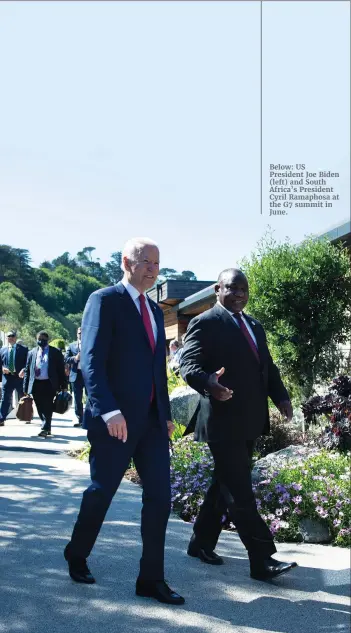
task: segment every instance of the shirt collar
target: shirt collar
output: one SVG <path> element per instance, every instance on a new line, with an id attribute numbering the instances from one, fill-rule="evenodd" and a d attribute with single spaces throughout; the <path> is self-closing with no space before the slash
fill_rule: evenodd
<path id="1" fill-rule="evenodd" d="M 145 293 L 141 293 L 125 278 L 124 277 L 121 281 L 121 282 L 124 286 L 130 295 L 133 300 L 136 301 L 140 295 L 140 294 L 144 294 L 145 297 Z"/>
<path id="2" fill-rule="evenodd" d="M 220 301 L 217 301 L 217 304 L 222 308 L 228 312 L 231 316 L 235 318 L 236 314 L 235 314 L 229 310 L 224 306 L 223 305 Z M 242 311 L 237 314 L 240 314 L 242 316 L 243 316 Z"/>

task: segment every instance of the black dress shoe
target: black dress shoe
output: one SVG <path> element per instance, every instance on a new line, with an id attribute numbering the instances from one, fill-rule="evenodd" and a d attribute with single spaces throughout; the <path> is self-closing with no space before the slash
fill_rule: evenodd
<path id="1" fill-rule="evenodd" d="M 80 422 L 77 423 L 72 426 L 75 428 L 82 428 L 82 423 L 78 423 Z"/>
<path id="2" fill-rule="evenodd" d="M 154 598 L 160 602 L 173 605 L 181 605 L 185 603 L 185 599 L 169 588 L 165 581 L 157 581 L 153 582 L 145 581 L 137 579 L 136 586 L 136 595 L 144 597 L 150 597 Z"/>
<path id="3" fill-rule="evenodd" d="M 199 558 L 202 562 L 213 565 L 223 565 L 224 563 L 223 559 L 213 551 L 209 549 L 205 548 L 201 548 L 196 542 L 196 540 L 192 538 L 189 544 L 187 552 L 189 556 L 195 557 Z"/>
<path id="4" fill-rule="evenodd" d="M 4 420 L 0 420 L 0 426 L 4 426 L 5 425 L 5 421 Z"/>
<path id="5" fill-rule="evenodd" d="M 67 545 L 64 551 L 64 556 L 68 564 L 70 577 L 76 582 L 88 584 L 93 584 L 96 582 L 89 569 L 86 562 L 86 559 L 79 557 L 75 557 L 70 554 L 68 546 Z"/>
<path id="6" fill-rule="evenodd" d="M 255 562 L 251 562 L 250 567 L 251 571 L 250 576 L 257 580 L 265 580 L 272 579 L 288 572 L 295 567 L 298 567 L 296 562 L 287 563 L 278 561 L 270 557 L 259 563 Z"/>
<path id="7" fill-rule="evenodd" d="M 42 430 L 38 435 L 38 437 L 47 438 L 48 434 L 48 432 L 44 430 Z"/>

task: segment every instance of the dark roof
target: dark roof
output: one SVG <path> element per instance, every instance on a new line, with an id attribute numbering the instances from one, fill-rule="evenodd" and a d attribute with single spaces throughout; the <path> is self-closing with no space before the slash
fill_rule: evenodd
<path id="1" fill-rule="evenodd" d="M 194 307 L 198 304 L 202 304 L 204 300 L 213 298 L 215 296 L 215 292 L 214 287 L 216 282 L 212 282 L 210 286 L 208 286 L 192 295 L 187 297 L 186 299 L 177 306 L 177 310 L 181 313 L 184 310 L 190 306 Z"/>
<path id="2" fill-rule="evenodd" d="M 332 243 L 344 242 L 346 247 L 351 248 L 351 221 L 349 220 L 339 224 L 335 225 L 328 230 L 318 235 L 317 239 L 325 238 L 325 237 L 329 239 Z"/>
<path id="3" fill-rule="evenodd" d="M 153 300 L 159 304 L 166 303 L 164 304 L 174 305 L 178 304 L 186 298 L 214 283 L 213 281 L 198 281 L 176 280 L 169 279 L 159 284 L 158 284 L 148 292 L 148 296 Z"/>

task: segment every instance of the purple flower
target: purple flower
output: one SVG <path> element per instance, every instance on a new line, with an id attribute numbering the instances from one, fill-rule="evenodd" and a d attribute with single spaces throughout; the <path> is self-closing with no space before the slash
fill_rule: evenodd
<path id="1" fill-rule="evenodd" d="M 300 495 L 293 497 L 292 500 L 296 505 L 300 504 L 302 502 L 302 498 L 301 495 Z"/>
<path id="2" fill-rule="evenodd" d="M 337 519 L 336 518 L 333 522 L 333 524 L 336 528 L 337 527 L 341 524 L 341 520 Z"/>
<path id="3" fill-rule="evenodd" d="M 281 485 L 282 484 L 277 484 L 275 487 L 275 491 L 278 493 L 285 493 L 286 491 L 286 490 L 285 486 Z"/>
<path id="4" fill-rule="evenodd" d="M 293 515 L 294 514 L 300 515 L 302 513 L 300 509 L 297 507 L 295 507 L 293 511 Z"/>
<path id="5" fill-rule="evenodd" d="M 295 482 L 291 484 L 291 487 L 295 489 L 293 490 L 300 491 L 302 489 L 302 485 L 298 483 L 295 483 Z"/>
<path id="6" fill-rule="evenodd" d="M 290 494 L 287 492 L 286 492 L 280 497 L 279 498 L 279 503 L 281 504 L 285 503 L 285 502 L 290 500 Z"/>
<path id="7" fill-rule="evenodd" d="M 326 518 L 328 517 L 328 513 L 323 507 L 319 506 L 317 506 L 316 509 L 317 513 L 322 517 L 320 518 Z"/>

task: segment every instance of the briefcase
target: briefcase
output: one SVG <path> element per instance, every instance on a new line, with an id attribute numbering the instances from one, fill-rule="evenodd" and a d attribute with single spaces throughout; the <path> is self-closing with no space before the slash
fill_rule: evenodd
<path id="1" fill-rule="evenodd" d="M 30 395 L 26 395 L 21 398 L 18 403 L 16 410 L 16 418 L 20 420 L 20 421 L 29 422 L 33 419 L 33 400 Z"/>
<path id="2" fill-rule="evenodd" d="M 56 396 L 54 400 L 54 412 L 62 415 L 68 411 L 72 403 L 72 396 L 66 391 L 60 391 Z"/>

